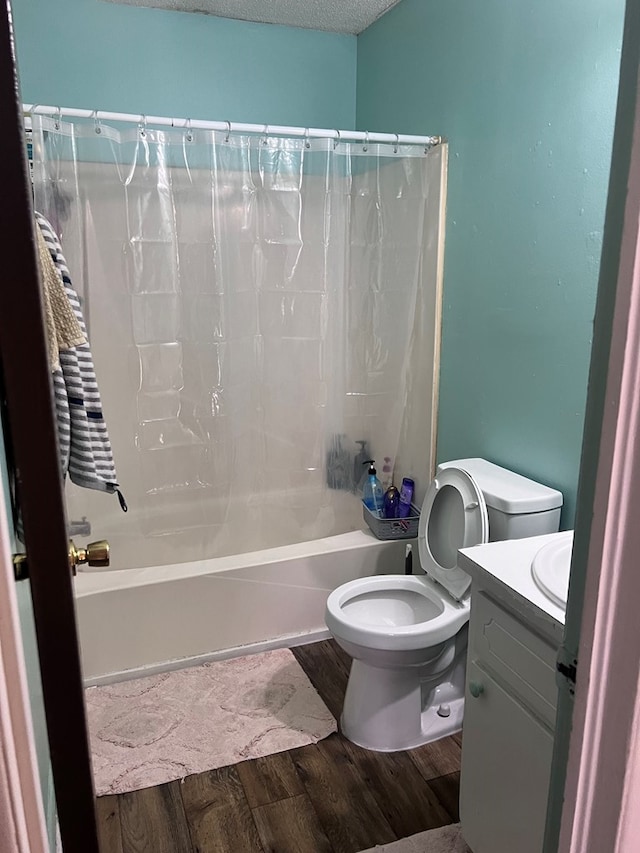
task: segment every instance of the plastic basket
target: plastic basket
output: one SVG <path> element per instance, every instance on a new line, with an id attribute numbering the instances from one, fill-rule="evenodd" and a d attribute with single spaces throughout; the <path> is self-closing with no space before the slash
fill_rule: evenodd
<path id="1" fill-rule="evenodd" d="M 405 518 L 388 519 L 376 517 L 363 502 L 363 518 L 373 533 L 378 539 L 383 540 L 415 539 L 418 535 L 418 530 L 420 511 L 418 507 L 412 504 L 410 515 Z"/>

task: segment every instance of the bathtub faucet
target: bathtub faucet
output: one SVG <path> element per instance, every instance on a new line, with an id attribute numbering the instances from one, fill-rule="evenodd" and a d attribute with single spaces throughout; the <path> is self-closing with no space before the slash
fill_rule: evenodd
<path id="1" fill-rule="evenodd" d="M 73 520 L 69 521 L 69 536 L 87 536 L 91 535 L 91 523 L 84 515 L 81 520 Z"/>

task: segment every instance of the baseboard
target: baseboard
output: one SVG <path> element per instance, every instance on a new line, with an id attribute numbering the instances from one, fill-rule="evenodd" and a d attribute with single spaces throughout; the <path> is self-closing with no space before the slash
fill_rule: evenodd
<path id="1" fill-rule="evenodd" d="M 101 686 L 145 677 L 199 665 L 218 660 L 223 660 L 262 652 L 280 648 L 290 648 L 329 639 L 331 635 L 327 629 L 321 629 L 301 634 L 290 635 L 246 645 L 215 651 L 201 655 L 153 664 L 133 669 L 105 674 L 87 679 L 83 682 L 85 687 Z"/>

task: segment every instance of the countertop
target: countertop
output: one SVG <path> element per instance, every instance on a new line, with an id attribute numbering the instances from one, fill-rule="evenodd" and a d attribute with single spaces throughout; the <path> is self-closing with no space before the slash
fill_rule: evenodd
<path id="1" fill-rule="evenodd" d="M 474 582 L 498 600 L 502 599 L 507 606 L 517 611 L 527 622 L 555 640 L 561 641 L 564 628 L 565 611 L 546 597 L 536 584 L 531 573 L 531 563 L 538 550 L 562 534 L 555 533 L 529 538 L 494 542 L 459 550 L 459 566 L 471 576 Z"/>

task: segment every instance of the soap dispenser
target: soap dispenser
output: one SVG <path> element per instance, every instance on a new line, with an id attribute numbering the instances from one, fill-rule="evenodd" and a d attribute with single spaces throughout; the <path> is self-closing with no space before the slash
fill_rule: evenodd
<path id="1" fill-rule="evenodd" d="M 381 484 L 376 475 L 375 460 L 367 460 L 366 464 L 370 466 L 368 470 L 363 492 L 363 501 L 369 510 L 377 517 L 381 517 L 382 513 L 384 492 Z"/>

